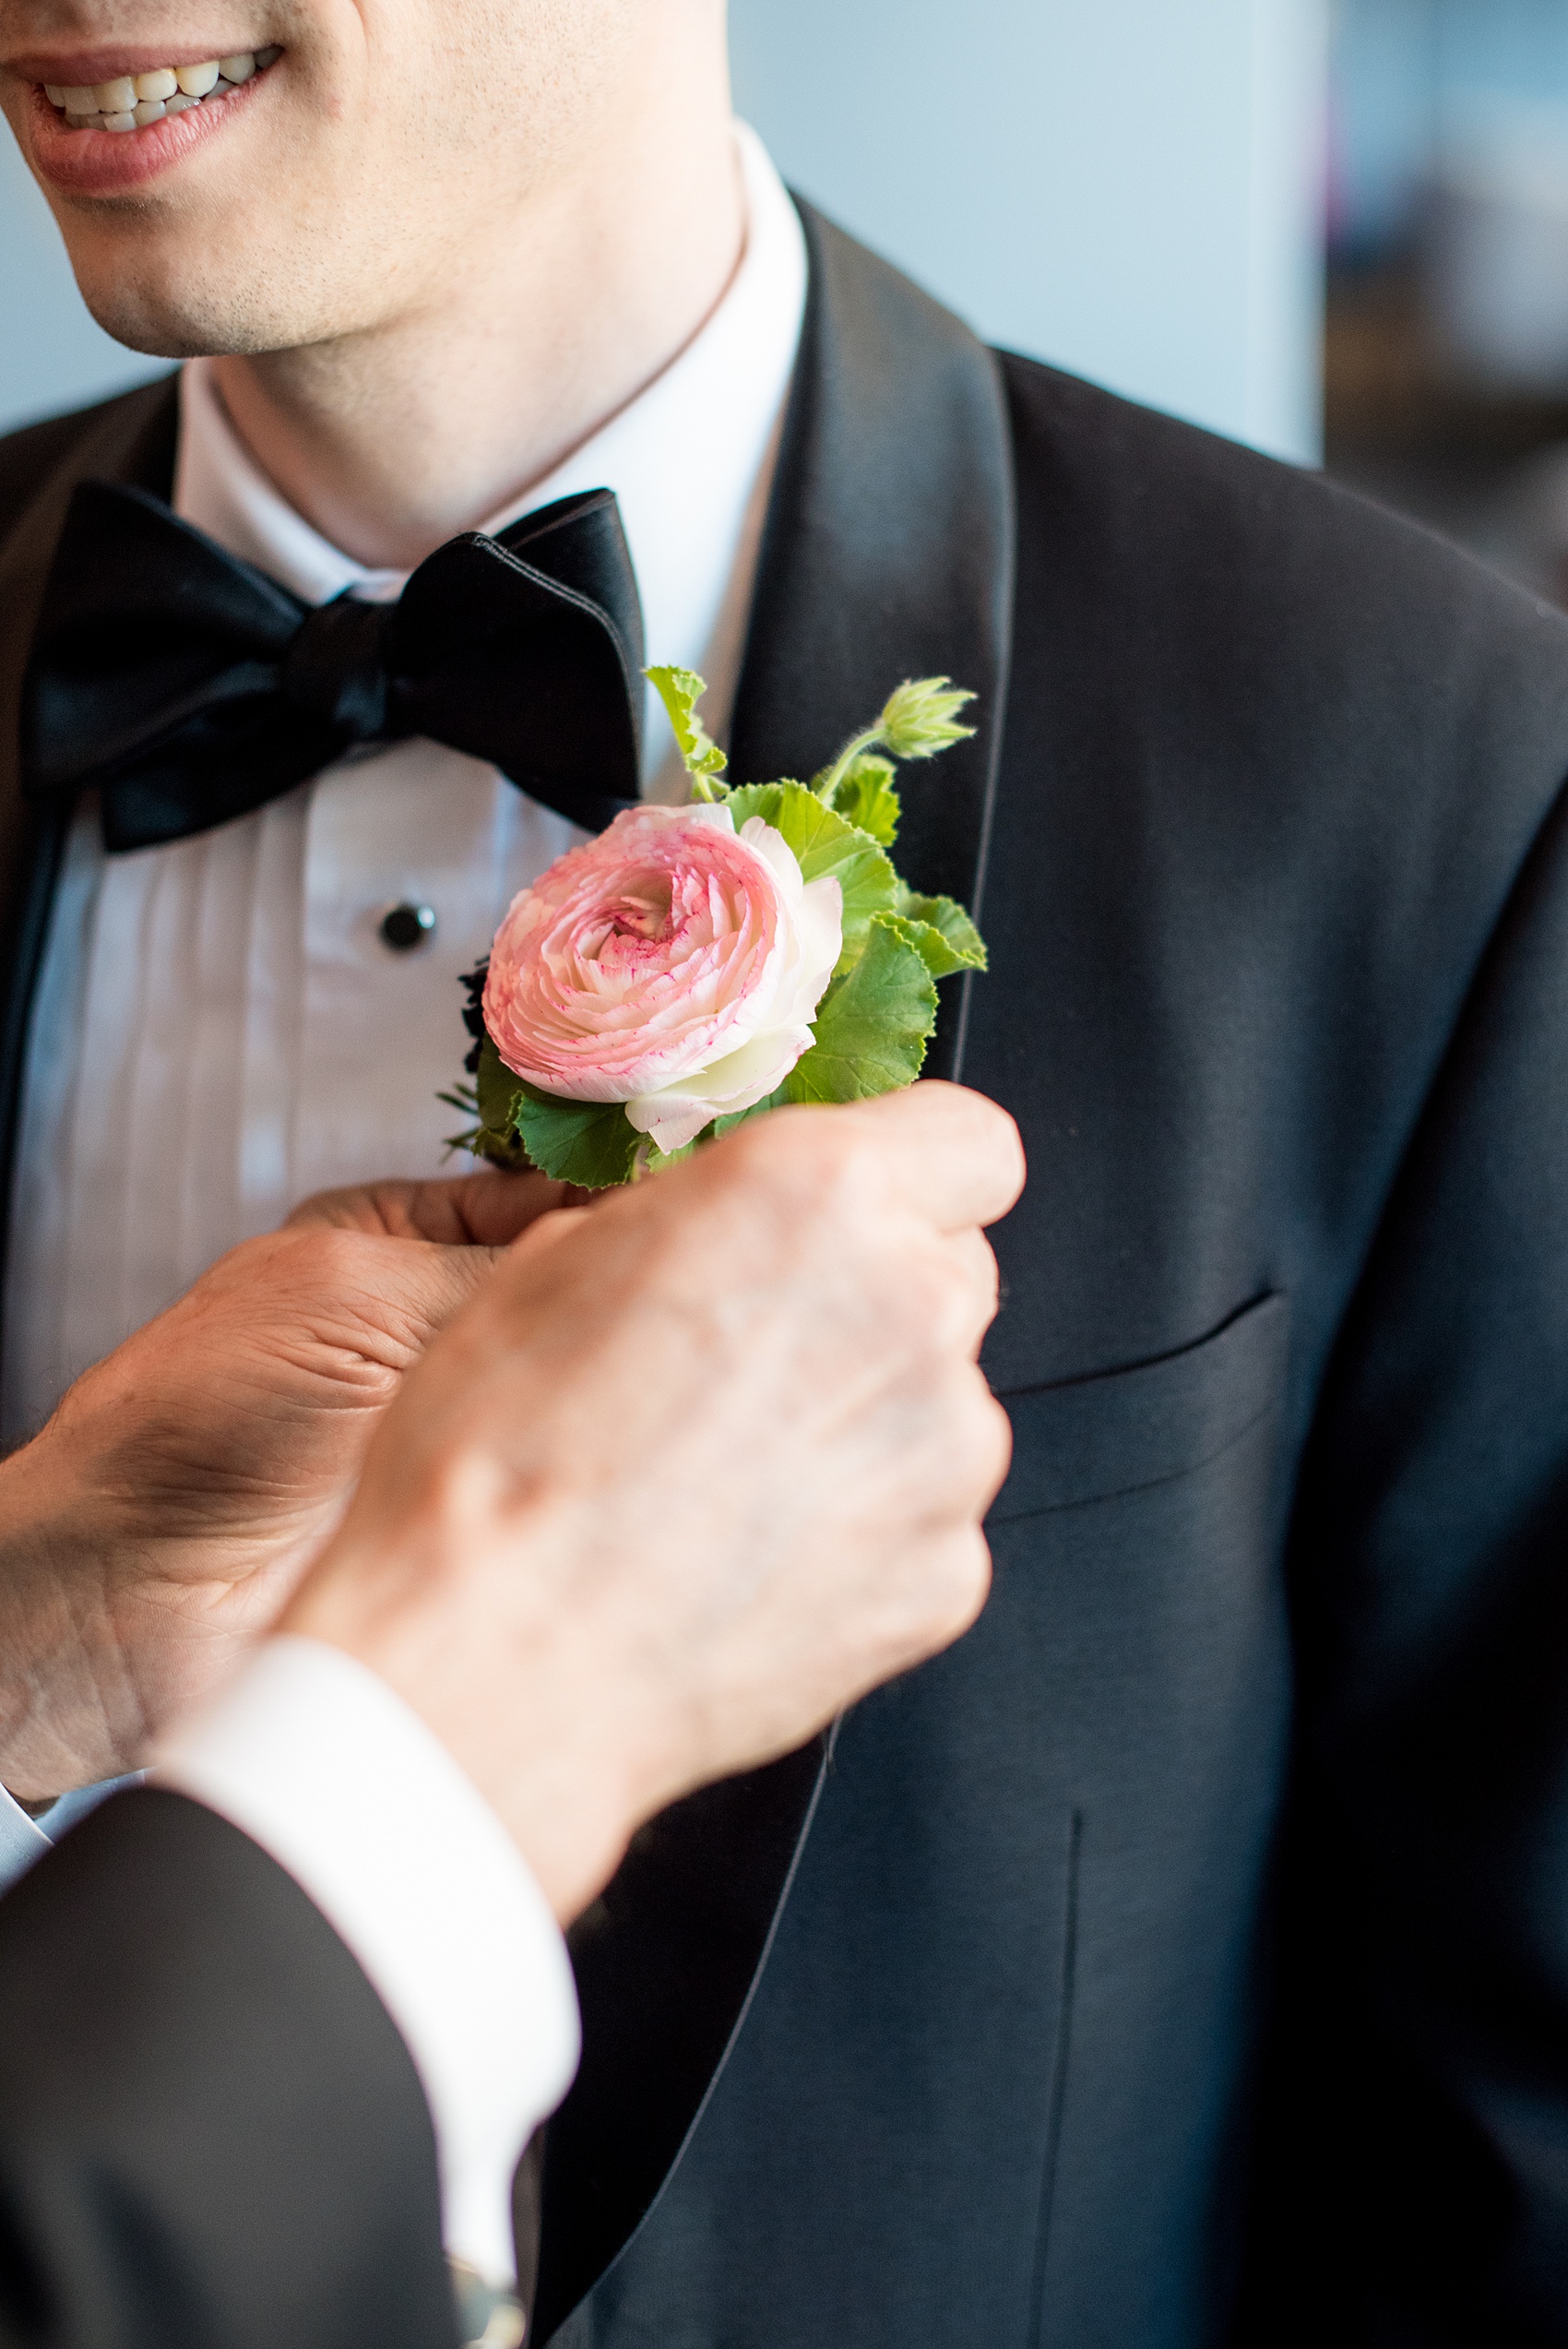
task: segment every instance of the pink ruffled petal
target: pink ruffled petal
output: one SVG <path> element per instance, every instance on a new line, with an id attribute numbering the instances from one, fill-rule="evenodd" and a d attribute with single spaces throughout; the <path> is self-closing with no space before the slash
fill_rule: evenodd
<path id="1" fill-rule="evenodd" d="M 738 838 L 727 808 L 719 805 L 688 809 L 648 808 L 626 812 L 600 839 L 568 853 L 511 906 L 494 942 L 484 996 L 486 1024 L 506 1066 L 541 1089 L 568 1098 L 638 1104 L 637 1122 L 654 1096 L 671 1096 L 657 1115 L 659 1148 L 683 1146 L 663 1139 L 697 1115 L 699 1130 L 716 1113 L 703 1072 L 714 1072 L 713 1099 L 748 1090 L 722 1079 L 722 1067 L 777 1070 L 736 1109 L 771 1091 L 810 1043 L 809 1024 L 841 947 L 841 900 L 836 881 L 803 884 L 798 864 L 779 834 L 754 818 Z"/>

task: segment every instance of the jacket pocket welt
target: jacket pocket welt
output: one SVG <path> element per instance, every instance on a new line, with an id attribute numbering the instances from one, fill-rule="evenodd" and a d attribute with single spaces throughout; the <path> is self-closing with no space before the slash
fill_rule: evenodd
<path id="1" fill-rule="evenodd" d="M 1014 1459 L 1010 1476 L 991 1514 L 992 1524 L 1107 1499 L 1163 1483 L 1194 1471 L 1225 1450 L 1273 1408 L 1284 1381 L 1289 1314 L 1288 1297 L 1274 1292 L 1243 1307 L 1218 1330 L 1181 1350 L 1120 1370 L 998 1396 L 1013 1422 Z"/>

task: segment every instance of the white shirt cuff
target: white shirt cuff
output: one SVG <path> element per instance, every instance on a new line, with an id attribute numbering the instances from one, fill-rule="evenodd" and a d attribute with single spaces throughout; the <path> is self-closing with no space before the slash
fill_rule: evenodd
<path id="1" fill-rule="evenodd" d="M 373 1672 L 327 1643 L 291 1636 L 267 1640 L 212 1707 L 165 1740 L 153 1778 L 221 1814 L 270 1854 L 308 1893 L 359 1961 L 408 2044 L 432 2110 L 439 2151 L 445 2248 L 497 2284 L 515 2276 L 510 2183 L 524 2144 L 570 2085 L 579 2051 L 579 2018 L 565 1943 L 541 1890 L 493 1811 L 429 1727 Z"/>

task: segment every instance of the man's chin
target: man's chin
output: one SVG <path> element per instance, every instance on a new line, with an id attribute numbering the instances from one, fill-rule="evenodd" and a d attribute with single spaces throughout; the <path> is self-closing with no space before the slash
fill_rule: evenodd
<path id="1" fill-rule="evenodd" d="M 220 348 L 205 338 L 201 327 L 196 323 L 150 318 L 144 313 L 126 313 L 121 304 L 104 304 L 88 298 L 87 306 L 100 327 L 115 340 L 129 351 L 152 357 L 176 361 L 217 352 Z"/>
<path id="2" fill-rule="evenodd" d="M 296 320 L 280 316 L 251 291 L 226 289 L 220 283 L 203 282 L 197 270 L 178 286 L 150 281 L 140 282 L 122 269 L 98 269 L 77 265 L 76 278 L 85 304 L 101 328 L 130 351 L 175 361 L 199 356 L 252 356 L 311 339 Z"/>

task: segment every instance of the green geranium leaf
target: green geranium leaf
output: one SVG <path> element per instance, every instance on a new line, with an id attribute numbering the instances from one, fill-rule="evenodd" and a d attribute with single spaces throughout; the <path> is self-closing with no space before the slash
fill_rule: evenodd
<path id="1" fill-rule="evenodd" d="M 695 673 L 680 667 L 665 665 L 647 668 L 643 673 L 659 693 L 666 709 L 685 766 L 695 781 L 695 798 L 711 799 L 721 794 L 714 789 L 714 780 L 722 773 L 728 763 L 725 753 L 714 743 L 695 714 L 696 705 L 707 691 L 706 681 Z"/>
<path id="2" fill-rule="evenodd" d="M 787 793 L 790 795 L 789 805 L 803 820 L 803 812 L 797 809 L 793 795 L 805 788 L 789 780 L 767 784 L 738 785 L 729 791 L 725 803 L 731 810 L 737 832 L 746 821 L 756 816 L 783 833 Z M 790 841 L 799 862 L 802 851 Z M 809 841 L 811 834 L 808 828 L 802 835 Z M 805 796 L 814 801 L 814 793 L 806 793 Z"/>
<path id="3" fill-rule="evenodd" d="M 988 966 L 987 950 L 975 924 L 962 906 L 949 897 L 924 897 L 898 883 L 897 911 L 901 917 L 935 936 L 921 942 L 921 948 L 933 977 L 942 978 L 959 969 L 985 970 Z"/>
<path id="4" fill-rule="evenodd" d="M 834 789 L 831 805 L 852 825 L 863 830 L 881 846 L 890 849 L 895 841 L 901 814 L 901 801 L 894 784 L 895 766 L 885 757 L 867 753 L 856 758 Z"/>
<path id="5" fill-rule="evenodd" d="M 519 1080 L 502 1063 L 493 1043 L 486 1035 L 481 1045 L 478 1073 L 472 1086 L 465 1084 L 438 1097 L 479 1120 L 469 1129 L 447 1138 L 448 1150 L 463 1149 L 495 1164 L 518 1170 L 530 1163 L 513 1125 L 512 1109 L 519 1091 Z"/>
<path id="6" fill-rule="evenodd" d="M 474 1152 L 504 1166 L 531 1165 L 552 1176 L 590 1188 L 606 1187 L 627 1180 L 639 1138 L 631 1128 L 620 1104 L 582 1103 L 555 1098 L 525 1082 L 505 1067 L 491 1037 L 482 1043 L 475 1085 L 480 1124 L 475 1135 L 463 1139 Z"/>
<path id="7" fill-rule="evenodd" d="M 521 1080 L 502 1062 L 494 1042 L 486 1034 L 481 1044 L 474 1090 L 478 1115 L 481 1127 L 499 1136 L 514 1131 L 513 1105 L 521 1088 Z"/>
<path id="8" fill-rule="evenodd" d="M 513 1123 L 533 1165 L 550 1176 L 591 1189 L 609 1187 L 629 1181 L 640 1137 L 630 1126 L 622 1104 L 582 1103 L 552 1097 L 528 1084 L 521 1084 L 513 1105 Z"/>
<path id="9" fill-rule="evenodd" d="M 918 1077 L 936 1019 L 936 988 L 921 951 L 905 934 L 908 924 L 881 913 L 871 920 L 864 950 L 851 971 L 830 985 L 814 1022 L 814 1043 L 787 1079 L 785 1090 L 790 1101 L 806 1103 L 841 1102 L 878 1095 L 909 1085 Z"/>
<path id="10" fill-rule="evenodd" d="M 778 831 L 795 855 L 808 882 L 830 874 L 838 878 L 843 895 L 843 950 L 837 970 L 841 973 L 854 966 L 865 946 L 869 926 L 875 914 L 896 911 L 898 881 L 890 859 L 873 839 L 822 802 L 811 788 L 793 781 L 738 787 L 726 798 L 737 829 L 756 815 Z"/>

